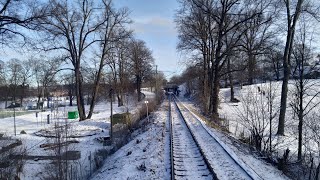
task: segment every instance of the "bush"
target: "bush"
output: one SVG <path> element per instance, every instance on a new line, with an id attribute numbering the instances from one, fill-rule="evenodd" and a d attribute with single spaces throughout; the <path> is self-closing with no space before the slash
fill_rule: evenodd
<path id="1" fill-rule="evenodd" d="M 9 145 L 1 149 L 0 164 L 0 179 L 20 179 L 19 174 L 22 172 L 25 161 L 23 157 L 26 155 L 26 150 L 19 146 L 22 144 L 21 141 L 16 141 L 16 142 Z M 7 141 L 5 140 L 11 141 L 11 139 L 6 137 L 2 141 Z"/>

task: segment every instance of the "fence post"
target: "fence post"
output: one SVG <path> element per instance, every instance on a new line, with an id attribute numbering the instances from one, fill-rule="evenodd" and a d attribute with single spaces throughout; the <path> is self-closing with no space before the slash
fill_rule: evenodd
<path id="1" fill-rule="evenodd" d="M 47 117 L 47 124 L 50 124 L 50 114 L 48 114 Z"/>

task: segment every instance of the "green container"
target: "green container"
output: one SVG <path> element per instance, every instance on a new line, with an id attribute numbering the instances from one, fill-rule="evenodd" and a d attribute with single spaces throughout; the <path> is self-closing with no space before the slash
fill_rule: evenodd
<path id="1" fill-rule="evenodd" d="M 68 119 L 74 119 L 78 118 L 78 111 L 69 111 L 68 114 Z"/>

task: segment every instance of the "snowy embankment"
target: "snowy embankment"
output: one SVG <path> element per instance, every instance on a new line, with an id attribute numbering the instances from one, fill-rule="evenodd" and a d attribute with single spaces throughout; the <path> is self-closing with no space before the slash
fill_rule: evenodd
<path id="1" fill-rule="evenodd" d="M 278 123 L 282 82 L 270 82 L 246 86 L 235 88 L 235 97 L 241 101 L 238 103 L 230 103 L 230 88 L 225 88 L 221 89 L 220 96 L 221 101 L 219 110 L 220 116 L 228 121 L 229 130 L 235 137 L 242 138 L 248 138 L 250 134 L 250 129 L 257 128 L 263 136 L 265 141 L 269 138 L 270 126 L 270 117 L 272 117 L 271 121 L 272 143 L 272 149 L 276 152 L 282 154 L 285 149 L 290 148 L 290 154 L 297 155 L 298 143 L 298 118 L 294 111 L 293 107 L 297 102 L 297 93 L 294 81 L 289 81 L 287 107 L 285 125 L 285 136 L 276 137 Z M 320 143 L 320 129 L 318 121 L 320 114 L 320 106 L 317 106 L 304 115 L 303 137 L 303 150 L 308 154 L 312 153 L 315 157 L 319 157 Z M 313 97 L 314 95 L 319 92 L 320 86 L 320 80 L 308 80 L 308 89 L 305 90 L 305 94 L 303 98 L 304 104 L 303 106 L 310 105 L 306 108 L 306 112 L 314 105 L 320 102 L 320 95 Z M 271 107 L 270 106 L 270 102 L 272 102 Z"/>
<path id="2" fill-rule="evenodd" d="M 67 148 L 68 151 L 79 151 L 81 155 L 80 159 L 71 161 L 74 164 L 70 167 L 72 173 L 71 177 L 77 176 L 78 178 L 87 179 L 93 172 L 97 164 L 97 161 L 94 156 L 97 151 L 102 149 L 107 150 L 114 147 L 108 146 L 103 146 L 102 142 L 96 139 L 109 136 L 110 122 L 110 102 L 101 102 L 96 105 L 92 118 L 84 121 L 66 119 L 68 111 L 75 111 L 77 106 L 67 107 L 69 106 L 56 108 L 52 111 L 49 110 L 44 112 L 33 113 L 15 117 L 0 119 L 0 132 L 15 139 L 19 139 L 22 141 L 22 145 L 26 150 L 26 154 L 30 157 L 36 157 L 33 159 L 26 160 L 23 171 L 20 175 L 21 179 L 43 179 L 49 176 L 48 174 L 55 172 L 50 166 L 52 166 L 51 161 L 45 157 L 55 156 L 57 152 L 52 148 L 43 146 L 49 143 L 53 143 L 57 141 L 56 134 L 58 130 L 53 127 L 57 126 L 64 127 L 68 123 L 68 128 L 67 132 L 68 140 L 73 142 Z M 139 112 L 139 109 L 145 109 L 145 103 L 136 103 L 133 99 L 129 99 L 127 106 L 118 107 L 116 102 L 113 105 L 113 114 L 118 113 L 123 113 L 129 110 L 129 112 L 133 114 Z M 152 99 L 153 97 L 152 93 L 146 93 L 146 99 Z M 17 136 L 14 136 L 14 120 L 15 120 Z M 51 118 L 49 124 L 47 122 L 47 117 Z M 25 131 L 27 134 L 20 134 L 21 131 Z M 65 145 L 61 149 L 66 150 Z"/>
<path id="3" fill-rule="evenodd" d="M 109 179 L 170 179 L 170 164 L 168 160 L 169 156 L 169 149 L 168 122 L 167 124 L 168 116 L 167 107 L 163 104 L 157 112 L 152 115 L 152 123 L 146 126 L 146 131 L 138 135 L 130 142 L 126 145 L 121 148 L 115 153 L 106 159 L 102 168 L 101 168 L 93 175 L 92 179 L 102 179 L 100 180 Z"/>

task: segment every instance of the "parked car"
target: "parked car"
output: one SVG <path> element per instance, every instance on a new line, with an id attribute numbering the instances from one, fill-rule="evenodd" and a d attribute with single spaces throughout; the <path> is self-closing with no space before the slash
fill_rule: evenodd
<path id="1" fill-rule="evenodd" d="M 11 103 L 10 105 L 5 108 L 12 108 L 21 107 L 21 104 L 17 103 Z"/>

